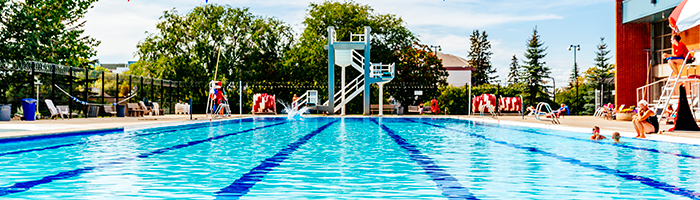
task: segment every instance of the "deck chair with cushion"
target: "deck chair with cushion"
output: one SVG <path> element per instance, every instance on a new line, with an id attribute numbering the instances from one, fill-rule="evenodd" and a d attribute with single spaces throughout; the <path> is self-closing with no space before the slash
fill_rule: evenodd
<path id="1" fill-rule="evenodd" d="M 48 99 L 45 99 L 45 102 L 47 107 L 50 111 L 51 115 L 49 119 L 51 119 L 55 117 L 55 119 L 58 119 L 58 117 L 61 117 L 61 119 L 65 119 L 63 117 L 63 115 L 53 103 L 52 100 Z"/>

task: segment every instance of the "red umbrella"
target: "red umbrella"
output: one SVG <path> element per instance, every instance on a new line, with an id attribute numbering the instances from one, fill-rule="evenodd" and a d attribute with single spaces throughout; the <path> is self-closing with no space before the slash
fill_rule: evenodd
<path id="1" fill-rule="evenodd" d="M 669 18 L 669 23 L 671 27 L 677 32 L 681 32 L 687 30 L 696 26 L 700 24 L 700 0 L 684 0 L 674 9 Z"/>

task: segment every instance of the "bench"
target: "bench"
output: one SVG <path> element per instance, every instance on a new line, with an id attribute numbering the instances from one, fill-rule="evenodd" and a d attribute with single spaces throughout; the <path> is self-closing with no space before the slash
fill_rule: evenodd
<path id="1" fill-rule="evenodd" d="M 393 113 L 394 107 L 394 105 L 390 104 L 384 104 L 383 107 L 383 111 L 387 111 L 391 113 Z M 370 107 L 371 114 L 374 111 L 379 111 L 379 105 L 377 104 L 371 104 Z"/>
<path id="2" fill-rule="evenodd" d="M 420 107 L 418 106 L 408 106 L 408 112 L 411 113 L 420 113 Z M 430 106 L 427 106 L 423 107 L 423 111 L 424 115 L 426 113 L 431 113 L 431 111 Z"/>

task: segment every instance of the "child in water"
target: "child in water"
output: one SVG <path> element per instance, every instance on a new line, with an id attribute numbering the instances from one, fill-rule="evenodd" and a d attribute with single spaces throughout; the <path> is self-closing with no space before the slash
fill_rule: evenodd
<path id="1" fill-rule="evenodd" d="M 591 139 L 593 140 L 608 139 L 604 136 L 600 135 L 600 128 L 598 126 L 594 126 L 592 131 L 593 135 L 592 137 L 591 135 Z"/>
<path id="2" fill-rule="evenodd" d="M 613 138 L 614 142 L 619 143 L 620 141 L 619 142 L 620 137 L 621 137 L 619 132 L 614 132 L 612 135 L 612 140 Z"/>

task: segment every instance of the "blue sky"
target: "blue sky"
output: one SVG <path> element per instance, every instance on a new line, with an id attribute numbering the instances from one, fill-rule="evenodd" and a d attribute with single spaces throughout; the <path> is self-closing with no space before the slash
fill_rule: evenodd
<path id="1" fill-rule="evenodd" d="M 573 67 L 573 52 L 566 50 L 570 44 L 581 44 L 581 51 L 577 52 L 577 60 L 582 72 L 593 65 L 596 49 L 600 37 L 605 37 L 610 49 L 614 51 L 614 42 L 615 2 L 610 0 L 532 0 L 526 1 L 516 0 L 356 0 L 356 2 L 372 6 L 379 13 L 389 13 L 397 15 L 405 20 L 409 29 L 419 36 L 422 43 L 430 45 L 441 45 L 443 53 L 449 53 L 465 58 L 470 46 L 468 38 L 474 29 L 486 31 L 492 44 L 492 64 L 497 69 L 500 80 L 506 78 L 511 57 L 515 54 L 519 59 L 523 58 L 527 40 L 536 26 L 548 50 L 544 60 L 552 70 L 552 75 L 562 87 L 566 81 Z M 125 0 L 104 0 L 97 2 L 87 15 L 86 33 L 103 42 L 97 49 L 101 63 L 125 63 L 130 60 L 138 60 L 134 55 L 137 43 L 146 37 L 146 31 L 155 33 L 155 25 L 163 11 L 175 8 L 181 13 L 189 12 L 193 7 L 205 4 L 205 0 L 133 0 L 129 3 Z M 322 1 L 291 0 L 281 1 L 255 0 L 209 0 L 209 3 L 226 4 L 236 7 L 249 7 L 251 12 L 258 15 L 278 18 L 291 25 L 299 34 L 303 28 L 302 23 L 309 3 Z"/>

